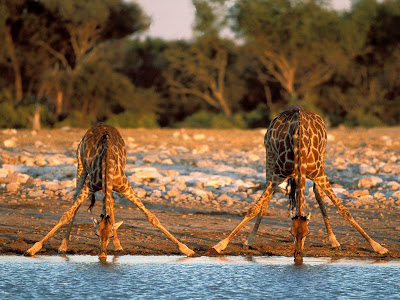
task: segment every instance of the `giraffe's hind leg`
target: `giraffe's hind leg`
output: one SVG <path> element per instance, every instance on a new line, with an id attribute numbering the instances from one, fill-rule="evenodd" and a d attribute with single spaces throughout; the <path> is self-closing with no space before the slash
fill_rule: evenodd
<path id="1" fill-rule="evenodd" d="M 321 194 L 322 196 L 324 195 L 323 190 L 319 186 L 314 183 L 313 190 L 320 209 L 324 220 L 328 236 L 328 239 L 331 244 L 333 248 L 340 248 L 340 244 L 337 240 L 333 232 L 330 224 L 325 206 L 322 199 Z"/>
<path id="2" fill-rule="evenodd" d="M 67 251 L 70 238 L 70 235 L 73 225 L 76 215 L 80 207 L 80 205 L 79 205 L 74 212 L 70 222 L 69 223 L 67 231 L 65 237 L 64 237 L 60 246 L 58 250 L 59 253 L 66 253 Z"/>
<path id="3" fill-rule="evenodd" d="M 81 193 L 85 185 L 87 177 L 87 173 L 83 168 L 83 167 L 82 163 L 80 159 L 80 155 L 78 155 L 78 159 L 77 178 L 78 178 L 76 186 L 76 190 L 74 196 L 74 198 L 75 202 L 77 198 Z M 76 209 L 68 226 L 68 228 L 65 237 L 64 237 L 60 246 L 58 250 L 59 253 L 65 253 L 67 252 L 70 236 L 70 235 L 76 215 L 80 207 L 80 204 Z M 93 193 L 91 196 L 92 202 L 93 203 L 94 196 L 95 197 Z M 78 153 L 80 148 L 81 147 L 78 147 Z"/>
<path id="4" fill-rule="evenodd" d="M 331 200 L 338 210 L 340 215 L 352 225 L 369 243 L 375 252 L 382 254 L 387 254 L 388 250 L 372 239 L 362 228 L 354 219 L 351 215 L 348 209 L 344 206 L 339 198 L 337 198 L 332 189 L 325 173 L 323 175 L 313 181 L 321 187 L 326 194 Z"/>
<path id="5" fill-rule="evenodd" d="M 271 193 L 280 182 L 278 178 L 274 178 L 277 180 L 272 180 L 272 184 L 271 182 L 260 198 L 248 211 L 244 218 L 235 228 L 229 235 L 229 236 L 212 247 L 208 252 L 210 254 L 214 252 L 220 253 L 226 248 L 229 243 L 233 238 L 247 222 L 259 214 L 262 207 L 265 201 L 271 197 Z"/>
<path id="6" fill-rule="evenodd" d="M 131 186 L 125 175 L 122 179 L 122 187 L 117 190 L 139 208 L 145 215 L 150 223 L 154 226 L 161 230 L 170 240 L 176 244 L 181 252 L 182 253 L 188 256 L 194 256 L 195 252 L 187 247 L 186 245 L 182 243 L 171 234 L 160 222 L 156 216 L 147 209 L 136 195 Z"/>
<path id="7" fill-rule="evenodd" d="M 272 196 L 272 193 L 270 193 L 265 200 L 261 208 L 254 226 L 252 230 L 247 239 L 243 245 L 244 250 L 245 249 L 248 249 L 252 247 L 258 230 L 264 213 L 266 209 L 267 208 Z M 272 182 L 268 183 L 271 184 L 271 183 Z"/>

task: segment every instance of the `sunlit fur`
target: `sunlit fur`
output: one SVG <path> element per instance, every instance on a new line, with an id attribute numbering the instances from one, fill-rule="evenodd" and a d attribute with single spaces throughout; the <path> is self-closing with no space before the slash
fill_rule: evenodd
<path id="1" fill-rule="evenodd" d="M 247 248 L 251 247 L 253 243 L 263 216 L 273 193 L 279 189 L 279 185 L 285 180 L 289 180 L 292 189 L 290 196 L 291 209 L 298 218 L 299 225 L 293 224 L 293 233 L 296 239 L 296 250 L 295 257 L 301 258 L 303 249 L 305 236 L 308 232 L 307 223 L 304 219 L 305 197 L 305 188 L 306 178 L 314 181 L 314 192 L 321 211 L 332 247 L 341 247 L 332 230 L 328 218 L 323 199 L 324 193 L 328 196 L 338 210 L 339 214 L 347 221 L 368 241 L 376 253 L 385 254 L 389 251 L 370 238 L 354 219 L 342 202 L 334 193 L 324 170 L 324 158 L 327 140 L 326 126 L 320 116 L 299 106 L 295 106 L 281 113 L 272 120 L 265 135 L 264 142 L 266 153 L 266 181 L 267 187 L 262 195 L 248 211 L 243 219 L 228 236 L 210 249 L 210 253 L 223 251 L 232 239 L 246 223 L 258 215 L 257 221 L 243 247 Z"/>
<path id="2" fill-rule="evenodd" d="M 111 238 L 114 236 L 114 230 L 116 230 L 122 223 L 122 221 L 114 224 L 112 224 L 109 216 L 105 217 L 102 214 L 100 222 L 93 218 L 94 225 L 97 227 L 96 234 L 99 240 L 100 248 L 99 257 L 106 257 L 107 255 L 107 247 Z"/>
<path id="3" fill-rule="evenodd" d="M 101 247 L 100 252 L 100 256 L 105 256 L 107 246 L 111 237 L 113 236 L 113 243 L 116 250 L 122 250 L 117 234 L 116 230 L 121 223 L 115 223 L 114 212 L 114 200 L 112 196 L 112 192 L 119 192 L 140 209 L 145 215 L 150 223 L 159 229 L 174 243 L 175 243 L 180 251 L 188 256 L 193 256 L 194 252 L 174 237 L 160 222 L 156 216 L 145 207 L 134 191 L 125 173 L 125 169 L 127 158 L 127 153 L 124 141 L 121 135 L 116 128 L 102 123 L 98 123 L 88 130 L 82 139 L 78 146 L 77 155 L 78 162 L 76 191 L 74 197 L 74 203 L 62 216 L 59 221 L 47 235 L 41 240 L 28 249 L 25 254 L 31 256 L 38 252 L 51 236 L 63 225 L 70 221 L 66 234 L 59 249 L 60 252 L 66 252 L 68 247 L 69 237 L 78 209 L 85 200 L 89 198 L 92 201 L 88 209 L 91 210 L 95 202 L 94 192 L 103 191 L 103 203 L 102 218 L 100 222 L 94 222 L 100 227 L 97 231 L 100 238 Z"/>
<path id="4" fill-rule="evenodd" d="M 300 217 L 296 215 L 296 216 L 292 218 L 292 226 L 291 231 L 290 231 L 294 238 L 294 245 L 295 249 L 294 254 L 294 259 L 297 260 L 301 260 L 303 257 L 303 250 L 304 244 L 306 237 L 309 233 L 308 224 L 310 218 L 308 215 L 307 217 L 303 216 Z"/>

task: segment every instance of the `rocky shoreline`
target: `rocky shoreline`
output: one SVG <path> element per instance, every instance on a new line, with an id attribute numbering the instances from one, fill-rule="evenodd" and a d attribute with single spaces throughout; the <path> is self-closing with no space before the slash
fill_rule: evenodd
<path id="1" fill-rule="evenodd" d="M 265 187 L 265 152 L 263 144 L 265 129 L 247 130 L 157 129 L 153 130 L 137 129 L 122 129 L 121 133 L 127 145 L 128 157 L 126 172 L 138 196 L 148 205 L 167 207 L 173 210 L 185 209 L 213 213 L 226 213 L 243 214 L 262 193 Z M 351 129 L 341 128 L 329 130 L 325 167 L 326 172 L 336 193 L 350 209 L 377 210 L 377 218 L 385 216 L 385 211 L 398 210 L 400 203 L 400 128 Z M 64 128 L 59 130 L 44 130 L 40 132 L 25 130 L 0 130 L 0 203 L 11 205 L 42 203 L 44 199 L 51 199 L 60 205 L 67 205 L 71 203 L 76 181 L 76 146 L 86 130 Z M 287 212 L 288 202 L 283 185 L 282 192 L 274 194 L 271 204 L 271 209 L 275 209 L 283 214 Z M 310 210 L 318 207 L 312 191 L 312 182 L 307 180 L 306 201 Z M 125 205 L 129 202 L 115 192 L 116 204 Z M 399 237 L 400 228 L 395 225 L 396 233 Z M 101 200 L 101 193 L 96 193 L 96 199 Z M 329 199 L 325 197 L 324 201 L 331 206 Z"/>

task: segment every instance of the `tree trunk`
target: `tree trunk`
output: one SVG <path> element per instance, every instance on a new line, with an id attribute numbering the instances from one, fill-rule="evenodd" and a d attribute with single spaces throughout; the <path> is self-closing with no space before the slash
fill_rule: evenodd
<path id="1" fill-rule="evenodd" d="M 37 104 L 35 110 L 34 115 L 32 120 L 32 124 L 33 130 L 39 131 L 41 128 L 40 117 L 40 113 L 42 108 L 41 105 Z"/>
<path id="2" fill-rule="evenodd" d="M 218 94 L 216 95 L 215 95 L 220 105 L 223 112 L 227 117 L 231 117 L 232 113 L 230 108 L 227 103 L 223 95 L 219 94 Z"/>
<path id="3" fill-rule="evenodd" d="M 56 104 L 56 114 L 58 118 L 62 113 L 63 109 L 63 92 L 60 90 L 57 91 Z"/>
<path id="4" fill-rule="evenodd" d="M 11 62 L 14 73 L 14 77 L 15 97 L 18 103 L 22 98 L 23 96 L 22 83 L 22 79 L 20 71 L 20 66 L 16 53 L 9 27 L 6 27 L 5 32 L 5 43 Z"/>

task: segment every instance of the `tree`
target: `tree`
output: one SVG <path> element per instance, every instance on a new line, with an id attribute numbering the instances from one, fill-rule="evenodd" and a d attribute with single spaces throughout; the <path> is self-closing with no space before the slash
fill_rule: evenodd
<path id="1" fill-rule="evenodd" d="M 220 110 L 229 118 L 232 114 L 232 110 L 226 98 L 226 75 L 229 64 L 229 55 L 234 47 L 233 43 L 225 39 L 219 37 L 224 21 L 216 14 L 214 9 L 217 2 L 202 0 L 192 0 L 196 10 L 194 30 L 196 38 L 195 42 L 187 45 L 178 43 L 174 46 L 165 51 L 165 56 L 168 62 L 167 70 L 165 74 L 171 93 L 183 96 L 193 96 L 205 102 L 216 110 Z"/>
<path id="2" fill-rule="evenodd" d="M 70 92 L 62 89 L 69 86 L 59 84 L 66 79 L 71 79 L 73 77 L 77 77 L 76 81 L 79 82 L 81 76 L 80 72 L 85 69 L 87 64 L 91 65 L 93 62 L 102 60 L 102 45 L 138 32 L 145 30 L 149 25 L 148 17 L 144 14 L 138 5 L 134 3 L 127 3 L 117 0 L 99 0 L 81 1 L 77 0 L 59 1 L 43 0 L 45 6 L 60 20 L 68 42 L 67 46 L 58 43 L 50 44 L 45 37 L 36 39 L 36 43 L 41 46 L 58 60 L 57 64 L 48 73 L 53 74 L 58 80 L 54 81 L 54 86 L 49 88 L 48 81 L 44 80 L 42 90 L 47 91 L 56 90 L 58 113 L 63 105 L 64 94 Z"/>
<path id="3" fill-rule="evenodd" d="M 353 3 L 351 10 L 343 14 L 341 23 L 345 31 L 346 37 L 344 45 L 349 61 L 346 67 L 337 71 L 332 81 L 327 83 L 323 89 L 324 96 L 330 100 L 327 104 L 321 103 L 321 107 L 332 115 L 333 123 L 337 124 L 343 122 L 351 126 L 371 126 L 387 124 L 395 125 L 400 122 L 399 88 L 400 84 L 400 35 L 396 29 L 400 24 L 400 4 L 399 0 L 380 2 L 373 0 L 360 0 Z"/>
<path id="4" fill-rule="evenodd" d="M 228 61 L 228 53 L 227 44 L 220 40 L 202 40 L 187 47 L 180 45 L 172 47 L 165 52 L 165 56 L 169 63 L 165 76 L 170 87 L 171 93 L 185 96 L 189 95 L 197 97 L 204 101 L 212 107 L 223 112 L 226 116 L 230 116 L 232 112 L 225 97 L 226 72 Z"/>
<path id="5" fill-rule="evenodd" d="M 317 0 L 300 1 L 288 0 L 240 0 L 235 3 L 231 10 L 231 18 L 233 22 L 233 30 L 253 48 L 261 67 L 259 73 L 264 82 L 277 81 L 287 93 L 286 99 L 290 104 L 300 99 L 308 98 L 316 87 L 330 79 L 335 70 L 335 66 L 343 57 L 342 49 L 340 48 L 341 36 L 338 13 L 325 8 L 324 3 Z"/>

